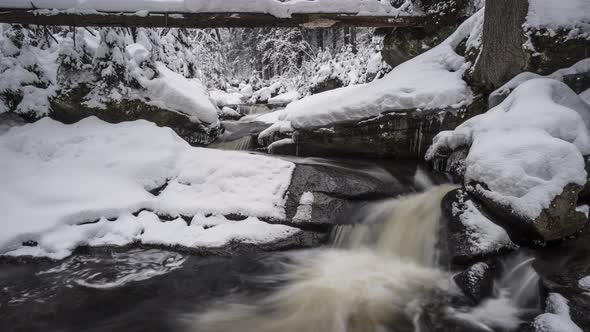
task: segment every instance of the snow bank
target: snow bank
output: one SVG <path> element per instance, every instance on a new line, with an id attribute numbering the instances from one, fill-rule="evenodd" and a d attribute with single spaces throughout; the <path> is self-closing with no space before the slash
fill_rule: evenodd
<path id="1" fill-rule="evenodd" d="M 513 208 L 515 213 L 527 218 L 535 219 L 563 189 L 568 184 L 575 183 L 583 186 L 586 181 L 583 155 L 590 154 L 590 107 L 577 95 L 563 83 L 549 79 L 533 79 L 522 84 L 502 103 L 486 113 L 468 120 L 453 131 L 445 131 L 436 136 L 426 155 L 427 160 L 433 159 L 439 152 L 464 146 L 472 146 L 465 161 L 465 183 L 478 182 L 487 184 L 488 189 L 478 186 L 475 190 L 497 202 L 505 204 Z"/>
<path id="2" fill-rule="evenodd" d="M 113 222 L 102 217 L 97 223 L 78 225 L 61 225 L 41 235 L 37 246 L 33 247 L 24 246 L 6 253 L 9 256 L 22 256 L 47 257 L 53 259 L 62 259 L 69 256 L 76 247 L 84 245 L 93 246 L 123 246 L 135 243 L 174 246 L 180 246 L 188 248 L 204 248 L 221 247 L 233 242 L 256 244 L 270 243 L 296 234 L 300 230 L 283 225 L 274 225 L 263 222 L 253 217 L 240 221 L 230 221 L 221 216 L 206 217 L 202 215 L 195 216 L 190 226 L 181 218 L 170 221 L 163 222 L 152 212 L 143 211 L 136 217 L 126 212 Z M 207 219 L 213 219 L 210 223 Z"/>
<path id="3" fill-rule="evenodd" d="M 472 99 L 472 92 L 462 78 L 463 74 L 472 65 L 454 51 L 456 46 L 475 31 L 479 31 L 478 27 L 483 23 L 483 11 L 480 11 L 461 25 L 453 35 L 433 49 L 396 67 L 381 79 L 365 84 L 351 86 L 329 91 L 304 98 L 287 106 L 286 111 L 280 120 L 291 121 L 293 128 L 314 127 L 325 126 L 340 122 L 356 120 L 378 115 L 387 111 L 415 109 L 434 109 L 457 108 L 470 103 Z"/>
<path id="4" fill-rule="evenodd" d="M 582 329 L 577 326 L 571 319 L 569 310 L 568 301 L 561 295 L 557 293 L 550 293 L 546 302 L 546 313 L 540 315 L 535 318 L 533 325 L 536 332 L 582 332 Z"/>
<path id="5" fill-rule="evenodd" d="M 291 0 L 284 1 L 274 0 L 226 0 L 220 1 L 198 0 L 128 0 L 124 1 L 116 0 L 34 0 L 34 7 L 40 9 L 48 9 L 69 10 L 73 12 L 86 13 L 95 11 L 122 12 L 137 12 L 137 15 L 146 15 L 146 11 L 171 12 L 191 12 L 214 13 L 226 12 L 241 13 L 267 13 L 279 17 L 289 17 L 293 14 L 310 13 L 341 13 L 356 14 L 366 16 L 376 15 L 381 16 L 404 16 L 421 14 L 420 10 L 415 12 L 412 1 L 406 0 L 397 8 L 393 7 L 388 0 Z M 0 8 L 33 8 L 33 4 L 19 0 L 0 0 Z"/>
<path id="6" fill-rule="evenodd" d="M 563 0 L 559 1 L 551 0 L 529 0 L 529 10 L 525 26 L 526 27 L 538 29 L 542 28 L 547 29 L 553 32 L 560 29 L 575 29 L 574 34 L 585 33 L 587 38 L 590 38 L 590 2 L 586 0 Z"/>
<path id="7" fill-rule="evenodd" d="M 0 208 L 3 212 L 0 218 L 0 252 L 14 247 L 22 240 L 39 240 L 43 233 L 54 234 L 52 230 L 86 222 L 92 222 L 103 218 L 116 218 L 124 214 L 146 209 L 174 217 L 202 214 L 222 215 L 233 214 L 281 219 L 285 217 L 284 198 L 294 167 L 292 163 L 262 156 L 191 147 L 171 130 L 143 121 L 109 124 L 91 116 L 73 125 L 64 125 L 49 119 L 43 119 L 35 123 L 12 129 L 0 136 L 0 181 L 4 186 L 0 194 Z M 168 183 L 156 197 L 149 192 Z M 79 231 L 73 232 L 74 242 L 79 242 Z"/>

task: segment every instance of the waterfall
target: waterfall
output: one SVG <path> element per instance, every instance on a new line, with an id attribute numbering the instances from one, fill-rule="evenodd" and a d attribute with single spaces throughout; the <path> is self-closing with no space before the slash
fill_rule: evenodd
<path id="1" fill-rule="evenodd" d="M 440 204 L 442 199 L 454 186 L 442 185 L 423 192 L 367 205 L 349 218 L 356 224 L 336 226 L 331 235 L 332 245 L 327 248 L 285 254 L 289 259 L 280 263 L 284 271 L 271 277 L 265 277 L 265 281 L 281 285 L 274 293 L 256 302 L 234 299 L 236 304 L 224 303 L 197 317 L 192 327 L 195 331 L 228 332 L 294 332 L 298 331 L 317 332 L 425 332 L 421 316 L 426 312 L 423 307 L 437 297 L 453 297 L 462 296 L 449 273 L 436 268 L 436 244 L 441 212 Z M 441 313 L 442 332 L 449 321 L 474 331 L 514 331 L 522 324 L 521 316 L 532 310 L 538 309 L 538 277 L 532 266 L 532 258 L 525 255 L 512 255 L 503 260 L 501 277 L 496 282 L 494 296 L 484 300 L 478 305 L 453 307 L 450 301 L 438 300 L 436 310 Z"/>
<path id="2" fill-rule="evenodd" d="M 442 197 L 454 187 L 441 185 L 426 192 L 389 200 L 373 205 L 367 211 L 361 225 L 339 227 L 333 232 L 334 247 L 291 254 L 289 262 L 284 263 L 285 273 L 274 277 L 286 283 L 278 291 L 255 304 L 225 305 L 198 316 L 194 326 L 196 330 L 215 331 L 269 332 L 274 331 L 294 332 L 298 331 L 321 332 L 413 331 L 413 324 L 404 311 L 408 303 L 425 296 L 449 280 L 444 273 L 434 267 L 435 245 Z"/>

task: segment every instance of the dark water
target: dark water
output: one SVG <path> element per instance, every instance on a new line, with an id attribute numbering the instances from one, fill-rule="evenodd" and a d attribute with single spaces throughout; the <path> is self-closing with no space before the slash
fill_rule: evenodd
<path id="1" fill-rule="evenodd" d="M 235 293 L 247 294 L 254 299 L 268 293 L 275 285 L 261 282 L 255 276 L 275 273 L 280 261 L 285 259 L 285 254 L 250 254 L 246 256 L 226 257 L 194 257 L 161 250 L 134 250 L 126 253 L 103 253 L 90 256 L 80 255 L 59 263 L 44 263 L 21 265 L 0 264 L 0 331 L 177 331 L 185 329 L 182 323 L 185 314 L 204 311 L 217 300 Z"/>

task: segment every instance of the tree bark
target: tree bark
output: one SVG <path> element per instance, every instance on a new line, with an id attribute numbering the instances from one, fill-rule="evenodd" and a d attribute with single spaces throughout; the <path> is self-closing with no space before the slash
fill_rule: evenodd
<path id="1" fill-rule="evenodd" d="M 483 35 L 483 46 L 474 70 L 473 78 L 484 87 L 491 90 L 499 87 L 526 68 L 528 58 L 523 46 L 525 38 L 522 26 L 525 21 L 528 10 L 528 1 L 522 0 L 494 0 L 486 2 Z"/>

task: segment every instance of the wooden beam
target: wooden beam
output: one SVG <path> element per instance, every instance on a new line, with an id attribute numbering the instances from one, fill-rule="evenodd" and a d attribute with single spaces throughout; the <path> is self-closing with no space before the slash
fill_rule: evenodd
<path id="1" fill-rule="evenodd" d="M 187 28 L 252 27 L 294 27 L 321 28 L 347 26 L 396 28 L 394 27 L 420 27 L 432 22 L 431 18 L 426 16 L 401 16 L 397 17 L 381 16 L 358 16 L 354 14 L 294 14 L 289 18 L 279 18 L 269 14 L 255 13 L 174 13 L 152 12 L 146 15 L 139 15 L 132 13 L 123 13 L 103 12 L 78 14 L 63 11 L 12 9 L 0 9 L 0 23 L 41 25 L 52 26 L 73 26 L 84 27 L 88 26 L 109 27 L 142 27 L 149 28 L 164 27 Z"/>

